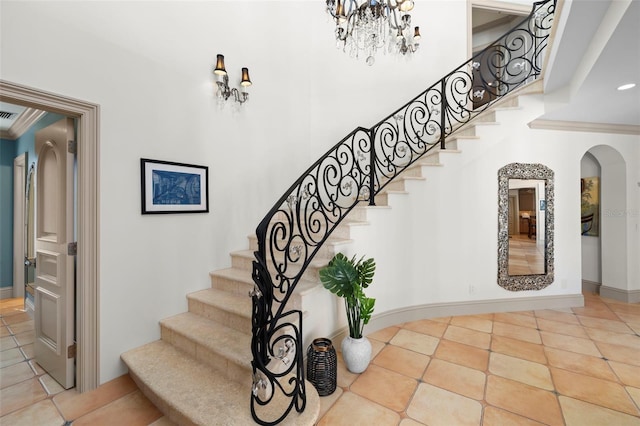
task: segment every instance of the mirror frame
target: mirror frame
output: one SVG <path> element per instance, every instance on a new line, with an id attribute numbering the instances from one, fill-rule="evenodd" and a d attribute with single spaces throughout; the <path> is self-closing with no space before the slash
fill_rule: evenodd
<path id="1" fill-rule="evenodd" d="M 511 163 L 498 170 L 498 280 L 498 284 L 509 291 L 541 290 L 551 284 L 554 280 L 554 171 L 541 164 Z M 546 201 L 545 216 L 545 273 L 537 275 L 508 275 L 509 242 L 508 227 L 509 179 L 528 179 L 545 181 L 545 197 Z"/>

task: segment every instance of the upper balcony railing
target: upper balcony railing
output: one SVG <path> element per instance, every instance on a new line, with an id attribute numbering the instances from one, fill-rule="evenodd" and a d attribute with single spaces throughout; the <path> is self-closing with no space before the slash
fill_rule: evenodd
<path id="1" fill-rule="evenodd" d="M 306 407 L 306 396 L 303 363 L 302 312 L 288 308 L 288 301 L 314 256 L 335 228 L 361 200 L 375 206 L 375 195 L 404 170 L 433 149 L 445 149 L 446 138 L 461 128 L 504 96 L 540 76 L 555 10 L 555 0 L 535 2 L 532 11 L 521 23 L 370 129 L 358 127 L 338 143 L 304 172 L 276 203 L 257 227 L 258 248 L 253 265 L 254 290 L 250 294 L 253 302 L 252 323 L 253 386 L 251 400 L 252 415 L 257 422 L 264 425 L 273 425 L 283 420 L 294 407 L 300 412 Z"/>

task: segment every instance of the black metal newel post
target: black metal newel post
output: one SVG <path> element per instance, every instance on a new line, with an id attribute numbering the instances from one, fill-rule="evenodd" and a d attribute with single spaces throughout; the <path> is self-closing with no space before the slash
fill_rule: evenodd
<path id="1" fill-rule="evenodd" d="M 369 185 L 370 183 L 369 194 L 369 206 L 375 206 L 375 166 L 376 156 L 374 136 L 375 132 L 374 128 L 371 128 L 369 134 L 371 147 L 370 156 Z"/>
<path id="2" fill-rule="evenodd" d="M 446 77 L 441 80 L 441 102 L 442 100 L 441 106 L 440 129 L 440 147 L 442 150 L 446 149 L 445 142 L 445 129 L 446 119 L 445 121 L 447 107 L 446 92 L 445 93 L 446 83 Z"/>

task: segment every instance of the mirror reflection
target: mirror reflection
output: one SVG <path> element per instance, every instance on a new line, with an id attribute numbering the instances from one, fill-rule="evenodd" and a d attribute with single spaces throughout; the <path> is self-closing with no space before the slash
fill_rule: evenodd
<path id="1" fill-rule="evenodd" d="M 554 278 L 553 265 L 553 192 L 554 186 L 553 171 L 542 164 L 511 163 L 500 169 L 498 173 L 499 182 L 498 241 L 498 284 L 505 289 L 513 291 L 542 289 L 552 283 Z"/>
<path id="2" fill-rule="evenodd" d="M 529 275 L 544 274 L 545 270 L 544 237 L 544 213 L 546 205 L 544 180 L 509 179 L 509 202 L 508 206 L 509 212 L 508 224 L 509 228 L 508 275 Z"/>

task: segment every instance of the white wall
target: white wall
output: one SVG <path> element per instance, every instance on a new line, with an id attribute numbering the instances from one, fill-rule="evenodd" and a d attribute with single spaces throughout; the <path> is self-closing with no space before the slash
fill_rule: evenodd
<path id="1" fill-rule="evenodd" d="M 530 129 L 526 124 L 543 112 L 543 95 L 532 95 L 520 99 L 524 109 L 497 112 L 498 125 L 477 128 L 481 139 L 466 141 L 460 145 L 461 154 L 449 154 L 442 160 L 444 167 L 427 169 L 426 182 L 409 182 L 409 195 L 392 195 L 389 200 L 393 208 L 370 211 L 371 229 L 358 228 L 350 252 L 375 257 L 377 264 L 376 279 L 366 294 L 377 299 L 376 314 L 404 307 L 441 303 L 580 294 L 582 272 L 580 222 L 580 193 L 581 159 L 589 148 L 601 144 L 620 153 L 626 161 L 629 181 L 635 179 L 633 171 L 640 167 L 640 147 L 638 136 Z M 497 253 L 498 169 L 511 162 L 542 163 L 555 172 L 555 219 L 554 223 L 555 281 L 545 289 L 538 291 L 509 292 L 497 285 Z M 640 275 L 636 266 L 640 253 L 637 248 L 639 239 L 637 210 L 625 208 L 626 243 L 612 248 L 609 255 L 633 264 L 633 268 L 624 269 L 625 287 L 615 287 L 631 290 L 638 288 Z M 637 206 L 639 189 L 636 184 L 632 191 L 617 191 L 627 204 Z"/>
<path id="2" fill-rule="evenodd" d="M 582 236 L 582 279 L 597 283 L 602 283 L 601 266 L 601 239 L 599 235 L 597 236 Z M 581 161 L 581 178 L 598 176 L 596 177 L 600 177 L 600 166 L 598 162 L 593 156 L 587 152 L 583 157 Z"/>
<path id="3" fill-rule="evenodd" d="M 303 170 L 357 125 L 371 126 L 466 59 L 466 1 L 419 2 L 413 12 L 414 23 L 421 26 L 423 38 L 420 54 L 410 61 L 380 55 L 374 68 L 353 60 L 335 48 L 332 24 L 325 14 L 323 2 L 276 1 L 140 2 L 2 2 L 1 27 L 1 79 L 101 105 L 100 113 L 100 235 L 100 382 L 105 382 L 125 372 L 119 357 L 122 352 L 159 338 L 158 320 L 187 310 L 185 294 L 209 286 L 208 271 L 230 266 L 228 252 L 249 247 L 246 239 L 271 206 Z M 210 166 L 210 214 L 140 216 L 139 159 L 143 157 Z M 241 67 L 248 66 L 253 83 L 250 102 L 240 109 L 216 107 L 212 70 L 216 53 L 224 54 L 232 85 L 239 81 Z"/>

